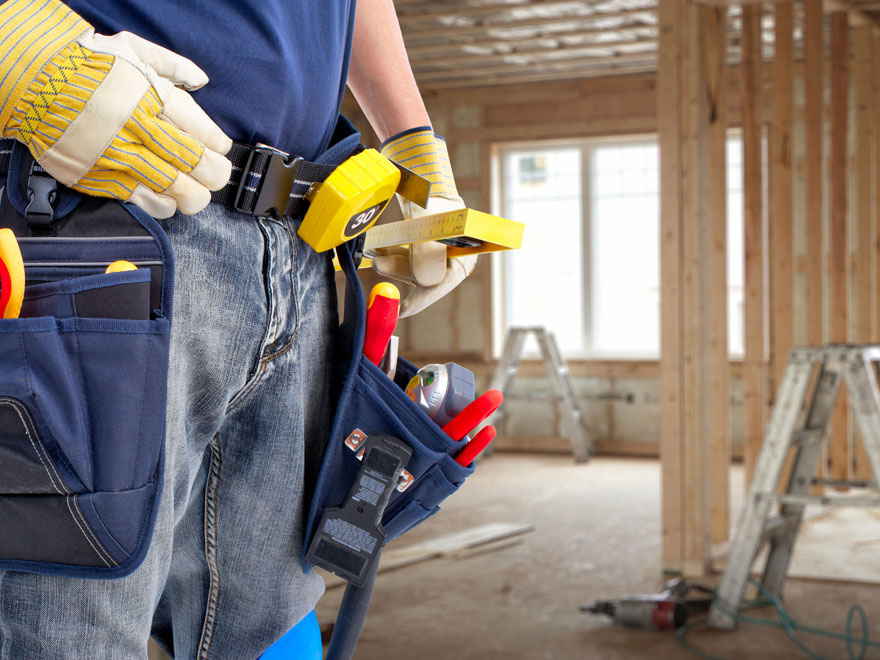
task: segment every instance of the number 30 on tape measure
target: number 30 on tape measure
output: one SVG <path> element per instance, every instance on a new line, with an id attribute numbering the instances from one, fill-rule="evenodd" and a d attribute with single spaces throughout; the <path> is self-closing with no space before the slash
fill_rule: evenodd
<path id="1" fill-rule="evenodd" d="M 382 213 L 397 189 L 401 178 L 400 170 L 389 160 L 373 149 L 366 149 L 347 160 L 334 170 L 323 183 L 315 186 L 306 197 L 311 202 L 298 233 L 316 252 L 324 252 L 363 233 L 371 227 Z"/>

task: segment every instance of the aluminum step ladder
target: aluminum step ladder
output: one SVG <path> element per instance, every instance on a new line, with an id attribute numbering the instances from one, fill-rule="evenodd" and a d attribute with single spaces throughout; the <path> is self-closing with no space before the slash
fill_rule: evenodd
<path id="1" fill-rule="evenodd" d="M 555 400 L 566 428 L 576 462 L 587 462 L 593 450 L 592 438 L 586 426 L 584 415 L 575 396 L 567 365 L 559 349 L 554 335 L 542 326 L 512 327 L 508 329 L 502 354 L 489 388 L 500 390 L 504 394 L 505 402 L 489 422 L 497 426 L 501 423 L 508 400 Z M 536 337 L 551 390 L 550 392 L 518 393 L 510 393 L 510 388 L 518 370 L 526 337 L 530 333 Z"/>
<path id="2" fill-rule="evenodd" d="M 813 485 L 855 487 L 877 489 L 880 475 L 880 390 L 878 386 L 878 363 L 880 359 L 880 346 L 833 345 L 821 348 L 797 348 L 792 350 L 768 425 L 739 525 L 729 549 L 728 559 L 709 615 L 709 626 L 719 629 L 735 629 L 735 614 L 740 606 L 752 566 L 763 543 L 769 542 L 769 551 L 762 578 L 763 587 L 775 597 L 780 597 L 806 506 L 812 503 L 828 506 L 880 506 L 880 497 L 827 496 L 819 497 L 809 496 Z M 873 475 L 873 481 L 853 482 L 814 478 L 822 448 L 827 439 L 829 421 L 843 383 L 849 392 L 852 412 L 858 426 Z M 784 493 L 778 488 L 784 463 L 792 448 L 796 453 L 790 478 Z M 776 502 L 781 503 L 778 513 L 771 515 Z"/>

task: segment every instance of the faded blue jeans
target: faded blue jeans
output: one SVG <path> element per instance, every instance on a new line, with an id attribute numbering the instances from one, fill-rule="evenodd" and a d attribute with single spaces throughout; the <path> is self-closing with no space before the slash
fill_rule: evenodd
<path id="1" fill-rule="evenodd" d="M 332 266 L 328 255 L 318 255 L 298 238 L 294 224 L 247 216 L 213 204 L 195 216 L 177 216 L 162 222 L 175 249 L 176 267 L 167 415 L 165 488 L 152 545 L 143 565 L 127 578 L 109 581 L 74 579 L 0 571 L 0 660 L 146 660 L 149 634 L 177 660 L 253 660 L 314 608 L 323 591 L 323 580 L 313 572 L 304 575 L 300 559 L 307 505 L 303 498 L 316 477 L 332 418 L 333 334 L 337 324 Z"/>

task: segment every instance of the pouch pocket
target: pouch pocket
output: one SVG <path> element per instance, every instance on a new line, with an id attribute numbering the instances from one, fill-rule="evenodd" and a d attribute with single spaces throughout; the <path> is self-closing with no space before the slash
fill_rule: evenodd
<path id="1" fill-rule="evenodd" d="M 150 295 L 151 273 L 147 268 L 106 274 L 102 272 L 96 274 L 44 282 L 26 287 L 20 316 L 24 318 L 41 316 L 124 319 L 133 320 L 150 320 Z M 29 278 L 58 277 L 58 268 L 29 268 Z"/>
<path id="2" fill-rule="evenodd" d="M 149 547 L 162 488 L 173 263 L 169 239 L 153 219 L 127 207 L 130 218 L 151 233 L 148 240 L 137 238 L 136 254 L 129 251 L 124 237 L 115 248 L 113 239 L 22 239 L 27 285 L 20 319 L 0 319 L 0 569 L 92 578 L 116 578 L 129 574 L 141 563 Z M 142 258 L 151 264 L 133 271 L 104 274 L 105 256 L 96 259 L 96 251 L 117 258 Z"/>
<path id="3" fill-rule="evenodd" d="M 406 468 L 415 480 L 404 492 L 394 491 L 382 519 L 387 543 L 437 512 L 442 501 L 458 489 L 475 468 L 457 464 L 453 457 L 464 445 L 449 438 L 427 415 L 423 410 L 405 395 L 402 387 L 416 373 L 416 368 L 402 357 L 399 361 L 396 382 L 391 381 L 384 373 L 362 355 L 365 302 L 350 254 L 344 246 L 336 251 L 346 278 L 346 318 L 340 329 L 341 353 L 351 358 L 341 389 L 334 421 L 310 508 L 305 549 L 310 543 L 325 508 L 341 506 L 360 467 L 355 452 L 346 447 L 345 440 L 356 428 L 368 435 L 379 432 L 388 433 L 407 443 L 413 450 Z"/>

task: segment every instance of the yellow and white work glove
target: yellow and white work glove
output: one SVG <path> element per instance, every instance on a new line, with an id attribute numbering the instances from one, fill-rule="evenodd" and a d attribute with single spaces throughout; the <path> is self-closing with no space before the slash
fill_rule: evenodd
<path id="1" fill-rule="evenodd" d="M 12 0 L 0 6 L 0 132 L 25 144 L 38 163 L 58 181 L 82 193 L 132 202 L 156 218 L 168 218 L 177 211 L 193 215 L 210 203 L 210 191 L 222 188 L 228 182 L 232 164 L 223 156 L 233 143 L 184 90 L 194 90 L 208 83 L 207 75 L 190 60 L 127 32 L 109 36 L 96 35 L 90 25 L 59 0 Z"/>
<path id="2" fill-rule="evenodd" d="M 445 244 L 433 241 L 416 244 L 372 259 L 372 267 L 383 276 L 410 284 L 415 287 L 400 304 L 400 318 L 416 314 L 446 295 L 470 275 L 476 264 L 477 256 L 473 255 L 447 260 Z M 464 208 L 465 204 L 458 194 L 452 172 L 445 141 L 434 133 L 430 126 L 405 132 L 389 139 L 381 146 L 381 153 L 429 180 L 432 184 L 427 209 L 397 196 L 405 220 Z"/>

